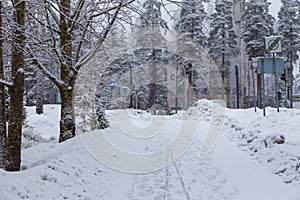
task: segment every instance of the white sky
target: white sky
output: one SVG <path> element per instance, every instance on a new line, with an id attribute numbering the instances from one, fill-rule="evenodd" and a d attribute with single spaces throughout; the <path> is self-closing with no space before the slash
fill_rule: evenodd
<path id="1" fill-rule="evenodd" d="M 269 0 L 270 4 L 271 2 L 270 10 L 271 14 L 277 19 L 277 14 L 281 5 L 281 0 Z"/>

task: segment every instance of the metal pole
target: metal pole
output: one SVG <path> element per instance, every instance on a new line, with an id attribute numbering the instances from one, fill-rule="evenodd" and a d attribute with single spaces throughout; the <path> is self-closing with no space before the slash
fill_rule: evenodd
<path id="1" fill-rule="evenodd" d="M 132 66 L 131 65 L 129 66 L 130 70 L 130 94 L 131 96 L 133 92 L 133 88 L 132 77 Z"/>
<path id="2" fill-rule="evenodd" d="M 236 107 L 239 108 L 239 76 L 238 65 L 235 65 L 235 69 L 236 81 Z"/>
<path id="3" fill-rule="evenodd" d="M 288 94 L 288 89 L 287 85 L 288 77 L 288 69 L 286 65 L 285 67 L 285 99 L 284 106 L 287 107 L 289 106 L 287 102 Z"/>
<path id="4" fill-rule="evenodd" d="M 262 100 L 263 116 L 266 116 L 265 103 L 265 94 L 264 79 L 264 59 L 262 59 L 262 67 L 261 78 L 262 84 L 261 86 Z"/>
<path id="5" fill-rule="evenodd" d="M 277 87 L 277 79 L 276 66 L 275 59 L 275 55 L 273 52 L 273 56 L 272 63 L 273 61 L 273 66 L 275 81 L 275 96 L 276 102 L 277 112 L 279 112 L 279 101 Z"/>
<path id="6" fill-rule="evenodd" d="M 293 54 L 291 50 L 290 55 L 290 70 L 289 85 L 289 90 L 290 104 L 290 108 L 293 108 L 293 61 L 292 63 Z"/>
<path id="7" fill-rule="evenodd" d="M 251 64 L 252 68 L 251 66 L 252 76 L 253 88 L 254 102 L 254 106 L 255 112 L 257 112 L 257 108 L 255 107 L 257 107 L 256 102 L 256 95 L 255 84 L 254 73 L 254 69 L 253 62 L 251 59 Z"/>
<path id="8" fill-rule="evenodd" d="M 135 89 L 135 109 L 138 109 L 137 94 L 139 93 L 137 93 L 137 89 Z"/>
<path id="9" fill-rule="evenodd" d="M 111 92 L 109 93 L 111 94 L 110 99 L 110 111 L 112 108 L 112 98 L 113 94 L 112 96 L 113 90 L 112 86 L 111 88 Z"/>
<path id="10" fill-rule="evenodd" d="M 187 82 L 188 80 L 186 74 L 186 69 L 185 67 L 184 81 L 184 91 L 185 101 L 184 108 L 187 109 Z"/>
<path id="11" fill-rule="evenodd" d="M 175 86 L 176 84 L 175 88 L 176 86 L 175 90 L 176 94 L 175 99 L 175 103 L 176 115 L 178 112 L 178 81 L 177 83 L 178 79 L 177 81 L 178 77 L 178 64 L 177 64 L 176 68 L 175 81 Z"/>

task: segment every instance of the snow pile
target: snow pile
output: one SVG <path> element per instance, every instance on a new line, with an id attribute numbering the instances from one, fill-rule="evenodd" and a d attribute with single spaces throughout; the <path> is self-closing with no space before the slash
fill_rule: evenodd
<path id="1" fill-rule="evenodd" d="M 151 118 L 151 114 L 148 112 L 144 110 L 130 109 L 126 109 L 127 115 L 131 121 L 133 123 L 137 126 L 143 128 L 143 127 L 147 127 L 152 122 Z M 107 111 L 106 114 L 109 120 L 114 113 L 116 111 Z"/>
<path id="2" fill-rule="evenodd" d="M 300 184 L 300 134 L 299 136 L 300 124 L 298 122 L 300 115 L 300 110 L 281 109 L 279 114 L 275 111 L 277 109 L 267 108 L 267 117 L 262 117 L 262 111 L 260 110 L 256 113 L 254 113 L 253 109 L 243 110 L 226 110 L 230 113 L 231 119 L 229 126 L 231 127 L 230 136 L 234 141 L 238 143 L 238 146 L 249 154 L 254 159 L 270 168 L 274 174 L 276 174 L 282 177 L 285 183 L 289 183 Z"/>
<path id="3" fill-rule="evenodd" d="M 22 167 L 24 171 L 13 173 L 7 173 L 0 170 L 0 189 L 1 199 L 6 200 L 28 199 L 32 200 L 51 199 L 70 199 L 74 200 L 89 199 L 102 199 L 100 190 L 104 192 L 108 189 L 104 186 L 108 183 L 109 177 L 112 173 L 107 174 L 107 169 L 103 173 L 103 168 L 92 158 L 81 144 L 78 138 L 76 138 L 66 142 L 63 144 L 41 144 L 27 149 L 23 151 L 22 159 Z"/>
<path id="4" fill-rule="evenodd" d="M 26 107 L 26 111 L 27 115 L 24 127 L 23 128 L 22 149 L 30 147 L 40 143 L 46 143 L 58 141 L 59 131 L 60 108 L 60 105 L 44 105 L 44 113 L 40 115 L 36 114 L 36 106 Z"/>

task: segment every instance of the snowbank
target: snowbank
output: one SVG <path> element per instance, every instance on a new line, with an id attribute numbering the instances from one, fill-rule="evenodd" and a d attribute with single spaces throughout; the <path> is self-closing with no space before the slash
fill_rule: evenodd
<path id="1" fill-rule="evenodd" d="M 23 129 L 22 148 L 28 148 L 37 144 L 41 143 L 58 142 L 59 130 L 60 109 L 60 105 L 44 105 L 44 113 L 40 115 L 36 114 L 36 107 L 34 106 L 29 107 L 25 107 L 27 115 L 26 120 L 24 124 Z"/>

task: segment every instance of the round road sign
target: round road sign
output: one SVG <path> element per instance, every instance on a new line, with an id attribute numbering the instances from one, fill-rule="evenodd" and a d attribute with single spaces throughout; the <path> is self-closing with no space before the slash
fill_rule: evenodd
<path id="1" fill-rule="evenodd" d="M 122 86 L 120 89 L 120 94 L 122 97 L 126 97 L 129 96 L 130 92 L 130 89 L 126 86 Z"/>

